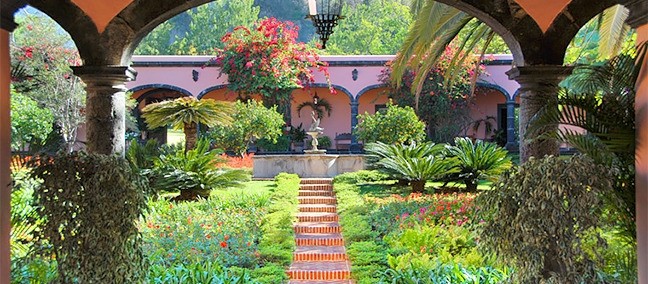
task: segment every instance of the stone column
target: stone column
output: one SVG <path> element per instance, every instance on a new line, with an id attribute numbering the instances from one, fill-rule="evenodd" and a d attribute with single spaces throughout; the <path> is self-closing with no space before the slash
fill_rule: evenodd
<path id="1" fill-rule="evenodd" d="M 511 101 L 507 101 L 506 104 L 507 111 L 506 124 L 507 141 L 505 147 L 507 150 L 512 151 L 518 150 L 518 146 L 516 142 L 515 131 L 515 100 Z"/>
<path id="2" fill-rule="evenodd" d="M 358 118 L 357 120 L 359 103 L 357 100 L 353 100 L 350 104 L 351 108 L 351 141 L 350 150 L 351 152 L 355 152 L 360 151 L 360 147 L 358 143 L 357 142 L 357 138 L 353 132 L 358 123 Z"/>
<path id="3" fill-rule="evenodd" d="M 10 106 L 10 64 L 9 41 L 9 32 L 1 28 L 0 33 L 0 283 L 10 283 L 10 217 L 11 181 L 10 170 L 11 148 L 10 143 L 11 139 Z"/>
<path id="4" fill-rule="evenodd" d="M 542 157 L 546 155 L 559 155 L 559 145 L 557 141 L 553 139 L 533 140 L 525 136 L 529 121 L 540 110 L 547 105 L 551 107 L 557 107 L 557 97 L 558 85 L 564 78 L 570 74 L 573 68 L 564 66 L 552 65 L 537 65 L 535 66 L 515 67 L 507 72 L 509 79 L 516 80 L 520 85 L 519 93 L 520 99 L 519 126 L 519 133 L 520 161 L 525 163 L 531 156 L 538 157 Z M 546 125 L 539 133 L 543 133 L 557 129 L 558 125 Z"/>
<path id="5" fill-rule="evenodd" d="M 636 222 L 637 238 L 638 278 L 638 283 L 643 284 L 648 284 L 648 61 L 646 58 L 636 86 L 637 91 L 635 100 L 636 130 L 636 149 L 635 160 L 636 174 L 635 178 L 636 184 Z M 639 43 L 648 41 L 648 24 L 637 27 L 638 41 Z"/>
<path id="6" fill-rule="evenodd" d="M 89 152 L 109 155 L 112 154 L 123 154 L 125 147 L 125 94 L 126 88 L 124 84 L 127 80 L 134 79 L 136 74 L 133 69 L 126 66 L 81 66 L 73 68 L 74 73 L 82 79 L 86 85 L 87 96 L 86 101 L 87 150 Z"/>

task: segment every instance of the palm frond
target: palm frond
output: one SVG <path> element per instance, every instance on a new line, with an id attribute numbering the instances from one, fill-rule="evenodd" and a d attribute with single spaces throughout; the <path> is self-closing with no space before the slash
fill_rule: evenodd
<path id="1" fill-rule="evenodd" d="M 602 13 L 600 18 L 599 33 L 600 35 L 598 47 L 598 59 L 601 60 L 609 58 L 618 54 L 621 50 L 626 36 L 630 29 L 630 28 L 625 22 L 629 14 L 629 10 L 621 5 L 616 5 L 607 9 Z"/>
<path id="2" fill-rule="evenodd" d="M 230 115 L 234 110 L 232 102 L 219 101 L 208 99 L 198 100 L 192 97 L 183 97 L 169 101 L 164 101 L 148 105 L 142 110 L 142 114 L 150 128 L 156 128 L 168 125 L 180 130 L 185 124 L 196 123 L 203 124 L 209 126 L 220 124 L 229 124 L 232 119 Z"/>

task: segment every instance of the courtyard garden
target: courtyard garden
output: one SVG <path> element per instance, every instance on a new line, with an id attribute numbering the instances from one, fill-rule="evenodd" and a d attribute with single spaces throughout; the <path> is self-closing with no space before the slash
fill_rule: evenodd
<path id="1" fill-rule="evenodd" d="M 504 149 L 493 132 L 487 141 L 465 137 L 467 124 L 477 130 L 484 121 L 470 120 L 469 109 L 474 102 L 471 79 L 483 68 L 479 62 L 461 59 L 465 54 L 453 44 L 439 50 L 438 65 L 385 66 L 382 83 L 397 82 L 388 91 L 389 101 L 381 111 L 357 115 L 359 122 L 352 132 L 363 144 L 366 169 L 337 175 L 332 182 L 333 198 L 353 279 L 356 283 L 637 283 L 634 183 L 634 86 L 646 49 L 630 50 L 592 66 L 579 67 L 560 87 L 556 104 L 542 108 L 526 127 L 529 140 L 564 142 L 577 149 L 577 155 L 534 157 L 520 164 L 518 155 Z M 17 82 L 15 112 L 26 111 L 32 115 L 16 115 L 14 150 L 35 150 L 12 161 L 13 183 L 11 221 L 12 283 L 287 283 L 296 245 L 301 177 L 287 172 L 266 181 L 252 180 L 252 146 L 280 150 L 292 140 L 304 140 L 302 127 L 286 130 L 292 90 L 310 88 L 317 70 L 327 79 L 330 92 L 334 95 L 327 68 L 314 48 L 298 41 L 296 25 L 267 17 L 249 27 L 239 27 L 224 35 L 214 58 L 205 64 L 217 65 L 230 78 L 230 87 L 240 99 L 230 102 L 185 97 L 145 105 L 141 118 L 131 117 L 133 138 L 150 129 L 173 127 L 183 143 L 161 146 L 154 140 L 132 139 L 122 157 L 73 151 L 75 130 L 58 129 L 58 137 L 51 137 L 53 120 L 65 120 L 39 108 L 37 103 L 17 93 L 32 90 Z M 582 127 L 586 132 L 557 128 L 558 124 Z M 62 141 L 55 155 L 46 148 Z"/>

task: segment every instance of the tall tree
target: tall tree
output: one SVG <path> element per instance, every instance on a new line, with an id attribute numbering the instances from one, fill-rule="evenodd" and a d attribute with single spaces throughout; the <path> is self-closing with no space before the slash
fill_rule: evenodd
<path id="1" fill-rule="evenodd" d="M 191 9 L 163 23 L 157 27 L 148 35 L 144 38 L 136 50 L 134 54 L 159 55 L 169 54 L 188 55 L 206 55 L 214 53 L 214 48 L 222 48 L 223 44 L 220 39 L 235 26 L 249 26 L 257 20 L 260 10 L 258 6 L 254 6 L 254 0 L 217 0 L 210 3 Z"/>
<path id="2" fill-rule="evenodd" d="M 400 48 L 407 34 L 412 18 L 407 5 L 402 4 L 397 1 L 377 0 L 369 1 L 368 4 L 360 3 L 353 7 L 349 5 L 344 7 L 343 15 L 347 17 L 340 21 L 327 43 L 327 49 L 324 51 L 329 54 L 356 54 L 360 55 L 375 54 L 395 54 Z"/>
<path id="3" fill-rule="evenodd" d="M 78 126 L 84 122 L 85 92 L 83 82 L 72 73 L 70 65 L 81 65 L 79 54 L 69 35 L 52 19 L 39 12 L 31 10 L 24 10 L 15 17 L 20 26 L 13 32 L 11 43 L 12 67 L 12 84 L 15 89 L 38 102 L 40 106 L 48 109 L 53 113 L 57 127 L 65 143 L 66 150 L 71 150 L 77 139 Z"/>

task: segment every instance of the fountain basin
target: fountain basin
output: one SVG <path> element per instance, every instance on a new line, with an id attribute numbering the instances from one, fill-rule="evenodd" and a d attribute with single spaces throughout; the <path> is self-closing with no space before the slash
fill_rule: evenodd
<path id="1" fill-rule="evenodd" d="M 307 155 L 255 155 L 253 158 L 253 178 L 273 178 L 278 174 L 282 172 L 297 174 L 301 178 L 332 178 L 339 174 L 361 170 L 365 168 L 364 155 L 356 154 L 335 155 L 333 154 L 309 154 Z"/>

